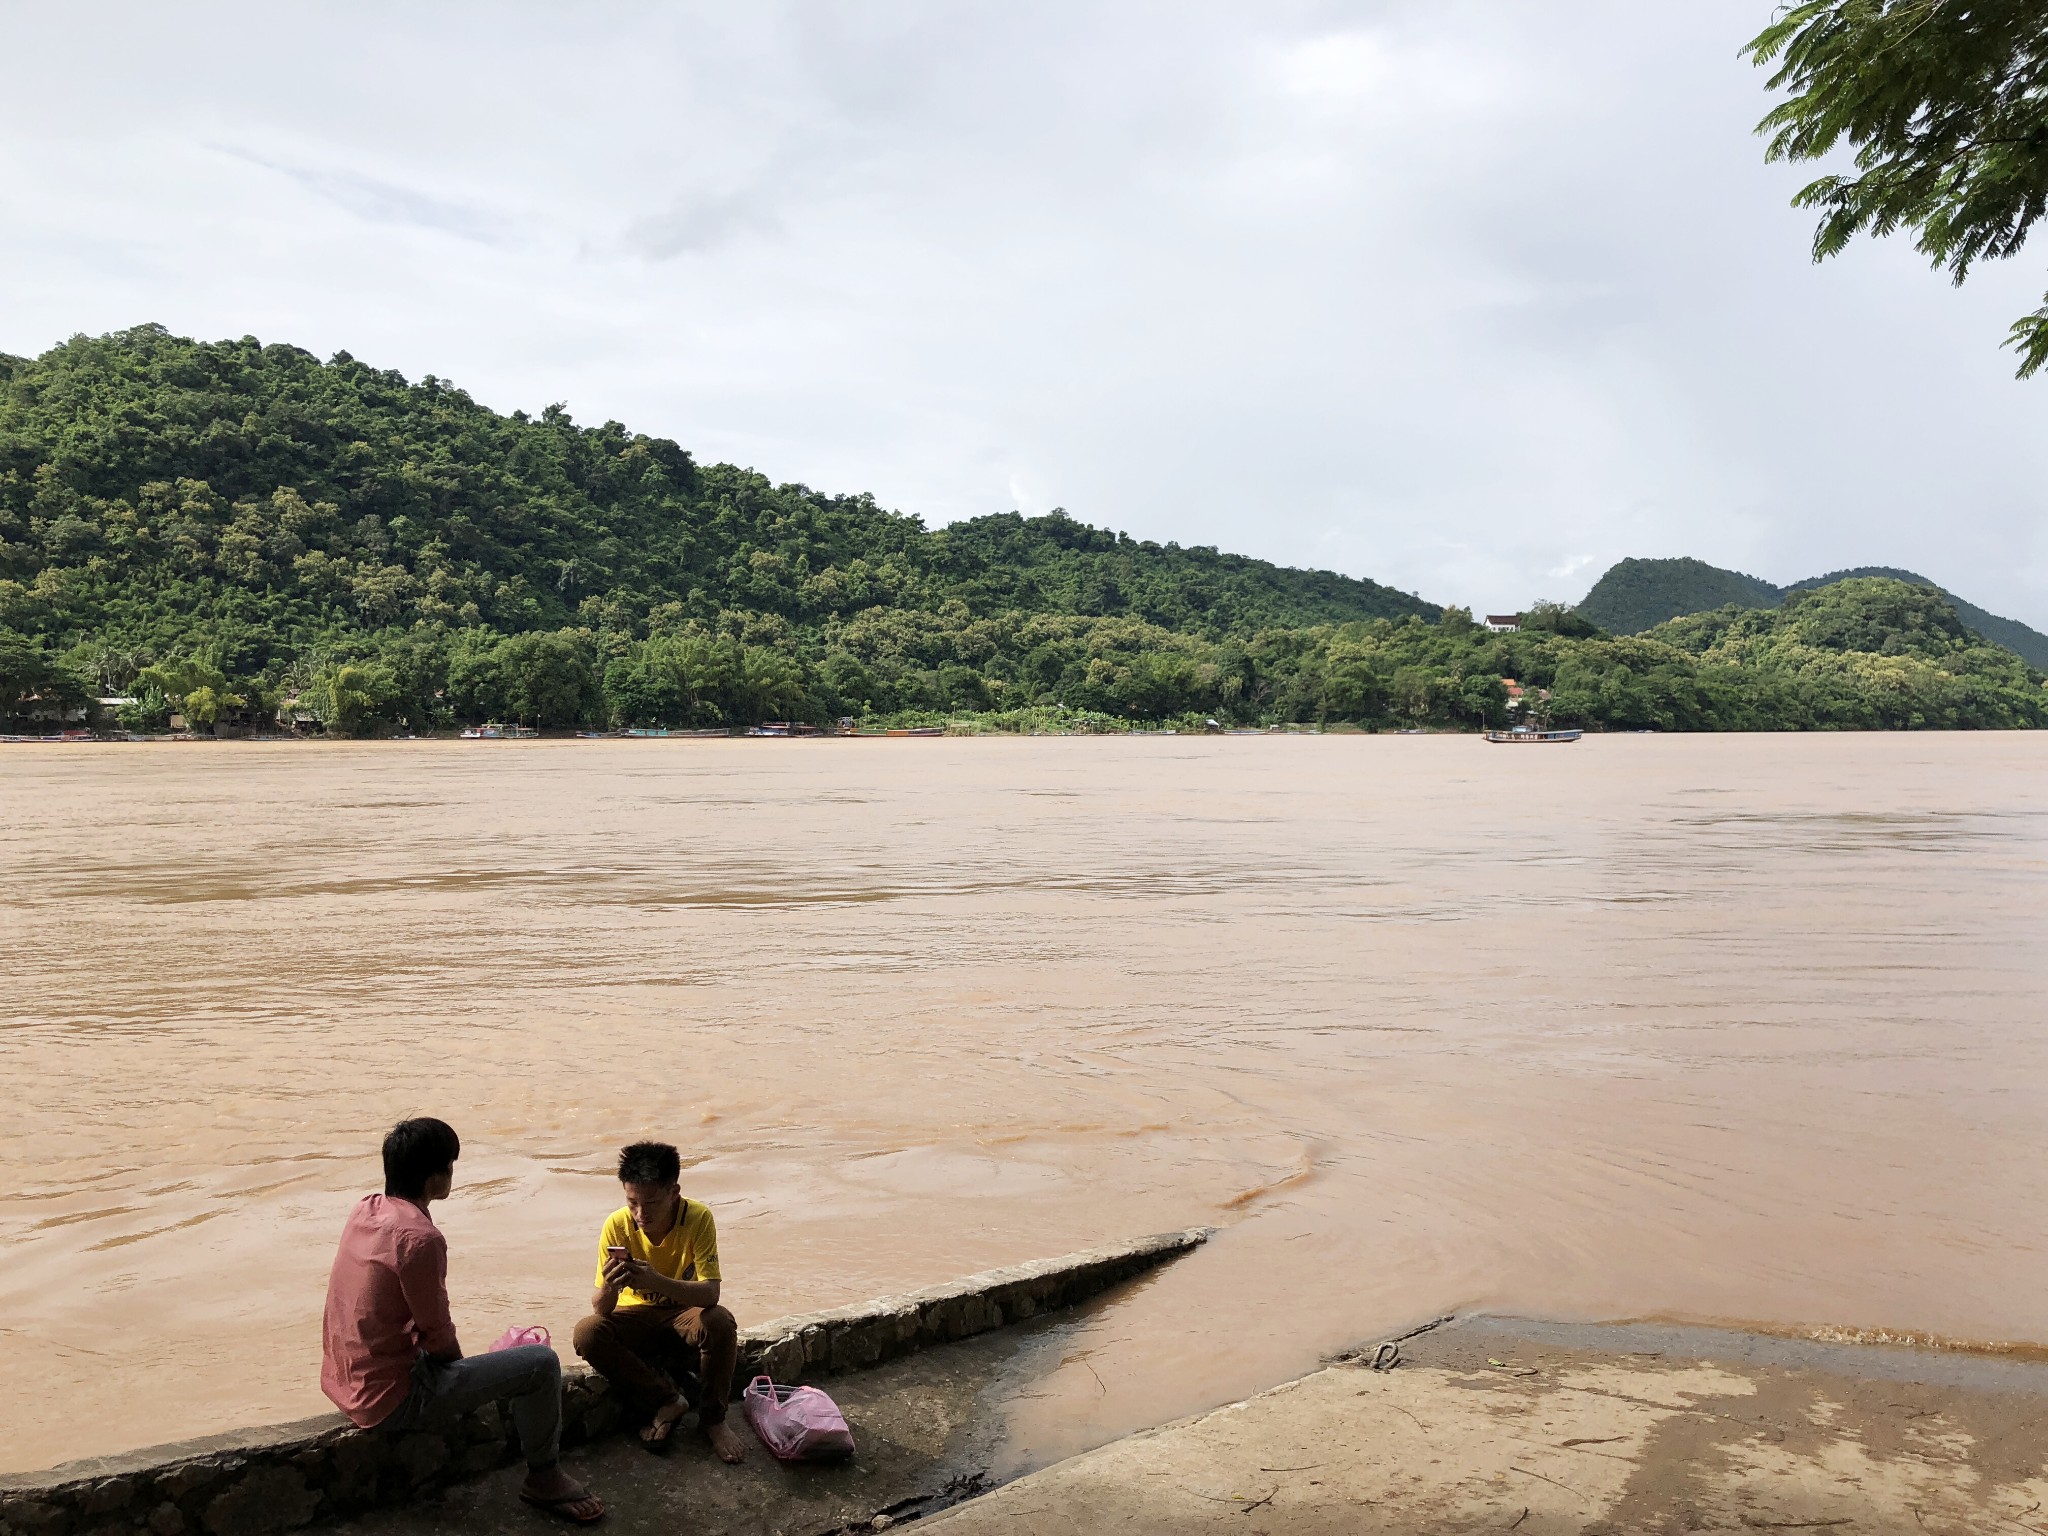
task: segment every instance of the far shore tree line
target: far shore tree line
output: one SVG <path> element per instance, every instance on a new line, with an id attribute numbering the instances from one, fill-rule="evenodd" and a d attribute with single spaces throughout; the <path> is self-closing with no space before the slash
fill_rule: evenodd
<path id="1" fill-rule="evenodd" d="M 333 639 L 267 666 L 247 666 L 230 625 L 193 653 L 159 658 L 142 649 L 86 639 L 55 655 L 20 633 L 0 629 L 0 696 L 54 703 L 124 695 L 116 723 L 135 732 L 164 731 L 175 713 L 193 729 L 281 720 L 347 736 L 437 732 L 495 719 L 547 728 L 742 727 L 769 720 L 919 723 L 952 719 L 984 729 L 1108 729 L 1213 720 L 1225 725 L 1355 724 L 1368 729 L 1486 729 L 1530 717 L 1600 730 L 1974 729 L 2048 726 L 2048 686 L 2022 659 L 1971 634 L 1936 590 L 1866 577 L 1799 594 L 1778 610 L 1728 608 L 1672 621 L 1640 636 L 1611 637 L 1557 604 L 1538 605 L 1517 632 L 1493 633 L 1464 612 L 1262 631 L 1243 639 L 1209 640 L 1122 617 L 875 609 L 830 626 L 812 643 L 775 615 L 729 611 L 712 624 L 656 613 L 641 627 L 574 626 L 509 634 L 423 622 Z"/>

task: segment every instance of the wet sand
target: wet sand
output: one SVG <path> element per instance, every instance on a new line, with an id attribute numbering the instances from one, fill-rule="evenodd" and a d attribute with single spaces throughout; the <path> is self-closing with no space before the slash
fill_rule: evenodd
<path id="1" fill-rule="evenodd" d="M 181 745 L 0 752 L 0 888 L 13 982 L 0 1002 L 0 1243 L 1 1467 L 15 1468 L 317 1411 L 318 1311 L 334 1234 L 352 1197 L 376 1183 L 375 1140 L 402 1113 L 441 1113 L 466 1136 L 456 1198 L 445 1209 L 458 1321 L 474 1348 L 514 1320 L 568 1334 L 588 1293 L 597 1224 L 615 1201 L 608 1149 L 646 1133 L 686 1145 L 686 1190 L 719 1209 L 729 1301 L 745 1320 L 833 1304 L 1143 1231 L 1218 1222 L 1213 1244 L 1085 1326 L 1044 1392 L 1014 1406 L 1003 1456 L 1013 1470 L 1260 1390 L 1397 1321 L 1442 1308 L 1738 1320 L 1789 1330 L 1913 1332 L 1982 1343 L 2041 1341 L 2048 1091 L 2038 992 L 2048 894 L 2048 739 L 1993 736 L 1608 739 L 1508 755 L 1463 738 Z"/>

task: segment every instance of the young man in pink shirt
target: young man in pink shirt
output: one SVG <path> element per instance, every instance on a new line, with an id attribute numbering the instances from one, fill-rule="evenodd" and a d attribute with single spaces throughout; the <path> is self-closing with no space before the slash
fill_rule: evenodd
<path id="1" fill-rule="evenodd" d="M 384 1194 L 364 1196 L 348 1217 L 330 1277 L 323 1328 L 322 1390 L 356 1424 L 395 1433 L 438 1428 L 487 1403 L 506 1399 L 529 1470 L 520 1494 L 525 1503 L 585 1525 L 603 1518 L 605 1505 L 563 1472 L 557 1459 L 561 1422 L 560 1361 L 549 1345 L 525 1346 L 465 1358 L 451 1320 L 446 1290 L 446 1241 L 427 1213 L 431 1201 L 448 1198 L 461 1143 L 452 1128 L 436 1118 L 401 1121 L 383 1140 Z"/>

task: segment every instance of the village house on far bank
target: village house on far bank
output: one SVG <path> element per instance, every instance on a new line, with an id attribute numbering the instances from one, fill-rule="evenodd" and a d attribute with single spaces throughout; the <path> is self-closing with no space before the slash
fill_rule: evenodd
<path id="1" fill-rule="evenodd" d="M 1520 629 L 1521 614 L 1487 614 L 1483 621 L 1486 628 L 1490 631 L 1498 633 L 1516 632 Z"/>
<path id="2" fill-rule="evenodd" d="M 1551 697 L 1550 689 L 1539 687 L 1525 689 L 1517 679 L 1504 677 L 1500 680 L 1507 697 L 1506 708 L 1512 715 L 1525 709 L 1532 709 L 1540 715 L 1546 713 Z"/>
<path id="3" fill-rule="evenodd" d="M 68 724 L 84 721 L 87 711 L 85 703 L 78 700 L 46 695 L 38 691 L 21 694 L 13 709 L 15 717 L 32 722 Z"/>

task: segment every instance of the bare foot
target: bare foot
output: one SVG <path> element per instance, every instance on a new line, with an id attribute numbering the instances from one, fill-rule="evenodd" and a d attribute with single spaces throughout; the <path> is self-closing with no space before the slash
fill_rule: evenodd
<path id="1" fill-rule="evenodd" d="M 704 1425 L 704 1434 L 709 1443 L 721 1460 L 729 1464 L 740 1464 L 745 1458 L 745 1448 L 726 1423 L 721 1422 Z"/>
<path id="2" fill-rule="evenodd" d="M 601 1519 L 606 1512 L 605 1505 L 555 1465 L 544 1470 L 530 1470 L 522 1488 L 522 1496 L 528 1501 L 575 1523 L 588 1524 Z"/>
<path id="3" fill-rule="evenodd" d="M 641 1439 L 651 1446 L 661 1446 L 667 1441 L 676 1423 L 688 1410 L 687 1405 L 679 1394 L 657 1410 L 651 1421 L 641 1432 Z"/>

